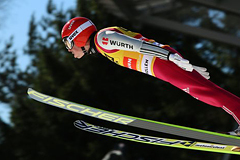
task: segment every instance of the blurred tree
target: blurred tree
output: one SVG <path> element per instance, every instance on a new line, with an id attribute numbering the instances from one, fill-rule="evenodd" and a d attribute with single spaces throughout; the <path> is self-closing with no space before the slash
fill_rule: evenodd
<path id="1" fill-rule="evenodd" d="M 0 53 L 0 101 L 9 104 L 13 104 L 16 96 L 22 95 L 25 94 L 24 88 L 25 89 L 26 87 L 26 74 L 20 70 L 18 65 L 16 61 L 17 57 L 16 51 L 12 49 L 12 44 L 13 38 L 11 38 L 9 42 L 6 43 L 5 47 Z M 15 137 L 14 130 L 9 124 L 5 124 L 0 118 L 0 152 L 1 158 L 6 159 L 15 159 L 16 155 L 11 152 L 15 150 L 10 146 L 13 146 L 15 142 Z"/>

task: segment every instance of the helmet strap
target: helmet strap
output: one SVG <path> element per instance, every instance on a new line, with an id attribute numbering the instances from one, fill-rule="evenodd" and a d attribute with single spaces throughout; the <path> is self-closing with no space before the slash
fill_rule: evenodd
<path id="1" fill-rule="evenodd" d="M 82 50 L 84 54 L 85 55 L 89 54 L 88 53 L 85 48 L 86 47 L 81 47 Z"/>
<path id="2" fill-rule="evenodd" d="M 82 47 L 81 48 L 84 54 L 84 57 L 86 55 L 95 54 L 97 52 L 94 44 L 94 37 L 97 32 L 94 32 L 90 37 L 90 47 L 88 51 L 86 50 L 84 46 Z"/>
<path id="3" fill-rule="evenodd" d="M 97 32 L 96 32 L 92 33 L 92 35 L 90 37 L 90 49 L 88 50 L 88 54 L 93 54 L 97 53 L 97 52 L 94 42 L 94 36 L 95 36 Z"/>

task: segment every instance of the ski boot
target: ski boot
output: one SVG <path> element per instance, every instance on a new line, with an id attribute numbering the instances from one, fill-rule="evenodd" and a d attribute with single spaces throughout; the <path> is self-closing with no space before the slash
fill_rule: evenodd
<path id="1" fill-rule="evenodd" d="M 240 136 L 240 125 L 236 130 L 228 132 L 227 133 L 228 135 L 239 136 Z"/>
<path id="2" fill-rule="evenodd" d="M 240 125 L 236 130 L 228 132 L 227 133 L 227 134 L 235 136 L 240 136 Z M 232 151 L 239 152 L 240 152 L 240 147 L 238 146 L 236 146 L 232 148 Z"/>

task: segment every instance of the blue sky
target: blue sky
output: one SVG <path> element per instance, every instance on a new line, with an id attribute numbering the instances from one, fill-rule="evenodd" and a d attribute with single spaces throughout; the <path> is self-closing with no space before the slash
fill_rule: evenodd
<path id="1" fill-rule="evenodd" d="M 0 32 L 1 37 L 0 42 L 0 49 L 1 51 L 7 41 L 9 41 L 10 37 L 13 36 L 14 38 L 13 43 L 14 41 L 13 48 L 17 51 L 18 55 L 18 61 L 20 65 L 21 68 L 24 69 L 29 61 L 27 56 L 23 54 L 23 49 L 24 47 L 27 43 L 28 38 L 27 34 L 28 34 L 29 25 L 32 14 L 34 14 L 37 20 L 36 21 L 40 20 L 43 15 L 46 15 L 46 8 L 48 1 L 49 0 L 10 0 L 1 8 L 0 17 L 1 21 Z M 58 9 L 62 6 L 64 10 L 70 8 L 74 8 L 76 3 L 76 0 L 53 0 L 53 3 L 57 5 Z M 7 105 L 0 102 L 0 116 L 2 120 L 9 123 L 10 109 Z"/>

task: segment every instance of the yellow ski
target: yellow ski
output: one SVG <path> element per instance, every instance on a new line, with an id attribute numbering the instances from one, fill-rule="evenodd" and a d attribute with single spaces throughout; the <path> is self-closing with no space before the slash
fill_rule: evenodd
<path id="1" fill-rule="evenodd" d="M 240 155 L 239 149 L 240 148 L 235 146 L 218 144 L 201 142 L 172 139 L 155 137 L 132 133 L 118 130 L 105 128 L 103 127 L 93 125 L 85 122 L 81 120 L 76 120 L 73 125 L 79 129 L 90 132 L 107 136 L 115 138 L 127 140 L 136 142 L 145 143 L 153 145 L 157 145 L 171 147 L 181 148 L 185 149 L 196 150 L 214 152 L 232 154 L 236 154 Z"/>
<path id="2" fill-rule="evenodd" d="M 198 139 L 202 141 L 206 141 L 221 144 L 225 144 L 235 146 L 240 146 L 240 137 L 228 135 L 223 134 L 204 130 L 187 127 L 172 124 L 161 122 L 140 118 L 116 113 L 103 110 L 80 104 L 75 103 L 57 98 L 41 93 L 29 88 L 28 91 L 29 96 L 35 100 L 50 105 L 80 114 L 100 119 L 128 126 L 136 127 L 144 129 L 152 130 L 153 131 L 171 134 L 185 137 L 189 138 Z"/>

